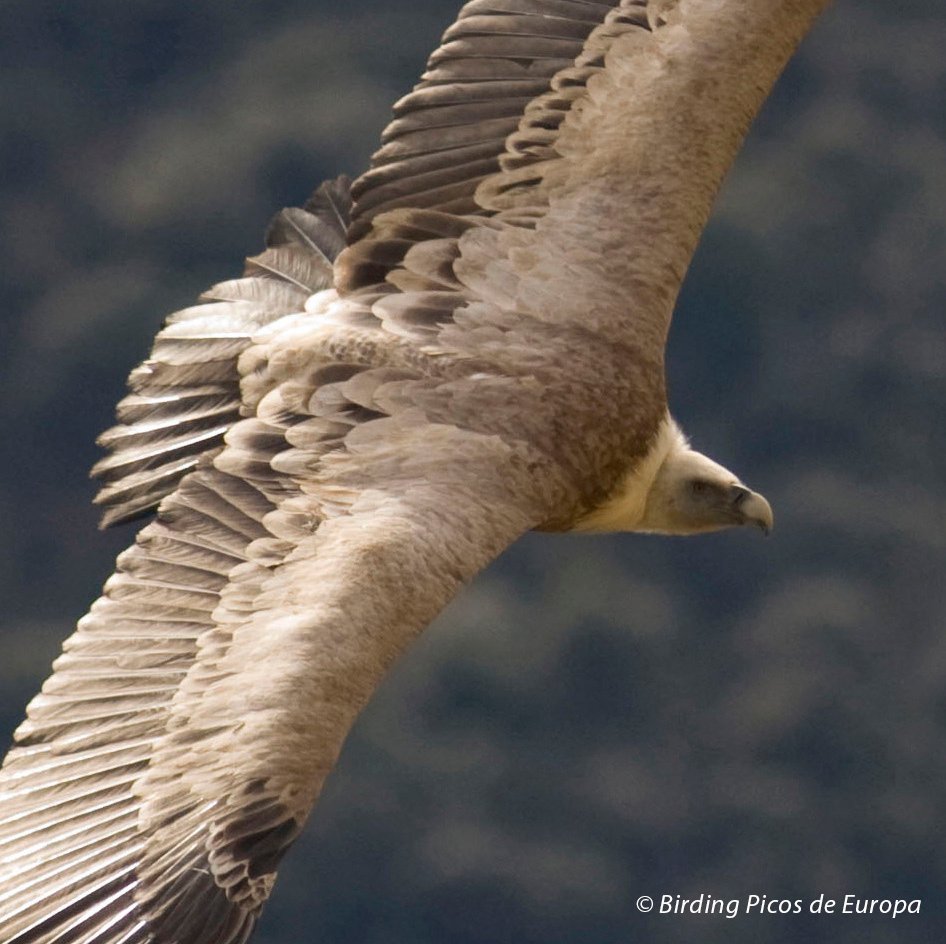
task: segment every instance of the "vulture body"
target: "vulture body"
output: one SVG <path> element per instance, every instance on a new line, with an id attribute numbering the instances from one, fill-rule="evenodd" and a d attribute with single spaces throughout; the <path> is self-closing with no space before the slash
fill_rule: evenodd
<path id="1" fill-rule="evenodd" d="M 64 649 L 20 728 L 0 774 L 0 942 L 6 944 L 234 944 L 248 939 L 286 849 L 298 835 L 351 724 L 394 659 L 467 580 L 528 529 L 629 530 L 687 534 L 744 524 L 772 527 L 769 504 L 725 469 L 691 449 L 668 411 L 663 367 L 666 336 L 677 292 L 723 176 L 766 94 L 826 0 L 474 0 L 464 6 L 414 91 L 399 102 L 369 170 L 351 185 L 344 178 L 321 185 L 307 205 L 279 213 L 243 278 L 215 285 L 196 306 L 171 315 L 118 408 L 118 424 L 101 438 L 110 454 L 96 466 L 106 525 L 152 515 Z"/>

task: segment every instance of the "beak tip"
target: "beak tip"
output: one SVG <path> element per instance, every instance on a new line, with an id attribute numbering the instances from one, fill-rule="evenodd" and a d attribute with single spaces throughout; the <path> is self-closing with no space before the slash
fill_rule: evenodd
<path id="1" fill-rule="evenodd" d="M 770 504 L 760 493 L 750 492 L 741 504 L 741 509 L 745 516 L 745 523 L 756 525 L 766 537 L 770 536 L 774 527 L 774 515 Z"/>

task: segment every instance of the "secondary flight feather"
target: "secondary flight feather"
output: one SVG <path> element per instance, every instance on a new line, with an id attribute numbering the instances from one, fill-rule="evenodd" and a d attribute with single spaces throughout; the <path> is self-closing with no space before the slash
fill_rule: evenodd
<path id="1" fill-rule="evenodd" d="M 30 705 L 0 774 L 0 940 L 5 944 L 235 944 L 246 940 L 272 887 L 279 861 L 302 827 L 352 723 L 390 664 L 463 584 L 527 529 L 625 530 L 686 534 L 745 524 L 772 527 L 769 503 L 724 468 L 691 448 L 668 412 L 662 359 L 674 300 L 716 192 L 762 99 L 826 0 L 475 0 L 463 7 L 413 92 L 399 102 L 369 170 L 351 185 L 345 177 L 322 185 L 306 205 L 279 213 L 243 278 L 215 285 L 196 306 L 170 316 L 146 362 L 132 372 L 116 425 L 101 438 L 109 454 L 96 466 L 105 525 L 151 515 Z"/>

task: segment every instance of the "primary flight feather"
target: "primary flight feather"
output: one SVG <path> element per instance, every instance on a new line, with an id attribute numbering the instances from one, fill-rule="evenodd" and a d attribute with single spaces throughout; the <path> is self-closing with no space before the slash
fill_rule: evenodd
<path id="1" fill-rule="evenodd" d="M 367 174 L 324 184 L 304 207 L 282 211 L 241 279 L 215 285 L 195 306 L 172 315 L 131 380 L 97 470 L 106 525 L 153 514 L 64 649 L 20 728 L 0 774 L 0 942 L 6 944 L 232 944 L 246 940 L 272 887 L 279 860 L 300 831 L 353 721 L 392 662 L 466 581 L 527 529 L 624 530 L 687 534 L 746 524 L 771 529 L 771 507 L 732 473 L 691 448 L 668 412 L 662 362 L 675 297 L 718 188 L 758 107 L 826 0 L 474 0 L 464 6 L 414 91 L 399 102 Z"/>

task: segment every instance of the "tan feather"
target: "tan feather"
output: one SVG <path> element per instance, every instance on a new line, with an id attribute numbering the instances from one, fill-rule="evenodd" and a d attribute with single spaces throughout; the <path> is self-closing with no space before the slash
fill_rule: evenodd
<path id="1" fill-rule="evenodd" d="M 463 584 L 528 528 L 567 529 L 642 506 L 675 454 L 694 455 L 667 414 L 663 356 L 670 310 L 716 189 L 765 93 L 824 1 L 737 0 L 650 5 L 640 0 L 475 0 L 463 8 L 416 90 L 401 101 L 372 169 L 356 185 L 349 249 L 342 251 L 349 206 L 347 181 L 326 185 L 300 210 L 284 210 L 271 225 L 264 253 L 248 261 L 245 278 L 212 287 L 202 304 L 171 316 L 147 362 L 133 372 L 117 426 L 102 438 L 113 454 L 98 465 L 107 522 L 157 510 L 57 659 L 52 676 L 30 707 L 0 774 L 0 942 L 15 944 L 243 944 L 273 886 L 279 862 L 307 818 L 353 721 L 392 662 Z"/>

